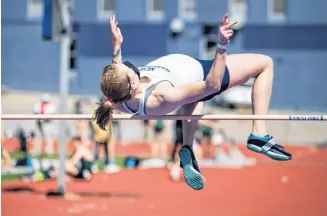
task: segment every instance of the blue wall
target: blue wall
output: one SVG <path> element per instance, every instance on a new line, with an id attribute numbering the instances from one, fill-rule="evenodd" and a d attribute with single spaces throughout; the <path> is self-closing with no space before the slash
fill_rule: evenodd
<path id="1" fill-rule="evenodd" d="M 285 24 L 297 24 L 301 25 L 310 24 L 327 24 L 327 15 L 326 13 L 327 1 L 323 0 L 301 0 L 303 1 L 295 0 L 287 0 L 287 18 Z M 266 24 L 268 20 L 267 19 L 267 2 L 269 1 L 263 0 L 248 0 L 249 10 L 249 20 L 248 20 L 250 24 Z M 284 23 L 278 22 L 279 25 Z"/>
<path id="2" fill-rule="evenodd" d="M 249 10 L 247 26 L 238 33 L 230 48 L 229 53 L 252 52 L 264 53 L 273 57 L 275 61 L 275 81 L 271 107 L 289 109 L 320 110 L 327 111 L 327 79 L 327 14 L 325 10 L 327 6 L 327 1 L 323 0 L 287 0 L 287 17 L 285 21 L 272 23 L 267 19 L 267 0 L 248 0 Z M 199 57 L 199 41 L 202 34 L 203 23 L 214 22 L 218 24 L 221 17 L 228 9 L 228 0 L 209 0 L 203 1 L 197 0 L 197 7 L 198 19 L 187 23 L 185 30 L 177 39 L 172 39 L 169 34 L 169 21 L 178 15 L 178 0 L 165 0 L 165 15 L 163 20 L 159 21 L 148 20 L 146 14 L 145 0 L 116 0 L 116 15 L 124 35 L 123 57 L 140 65 L 163 55 L 170 53 L 184 53 L 195 57 Z M 27 0 L 2 0 L 2 83 L 11 88 L 19 89 L 58 92 L 59 57 L 59 44 L 41 41 L 41 29 L 40 20 L 27 18 Z M 71 82 L 71 93 L 86 94 L 99 94 L 98 82 L 100 78 L 100 71 L 103 65 L 111 61 L 111 41 L 107 19 L 98 19 L 97 14 L 97 0 L 75 0 L 75 21 L 80 24 L 80 31 L 78 35 L 78 68 L 77 75 Z"/>

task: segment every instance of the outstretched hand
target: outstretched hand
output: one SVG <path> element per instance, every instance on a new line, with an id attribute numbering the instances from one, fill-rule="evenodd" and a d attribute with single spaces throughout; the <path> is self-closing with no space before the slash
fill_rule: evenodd
<path id="1" fill-rule="evenodd" d="M 113 44 L 117 45 L 121 45 L 123 42 L 123 37 L 121 33 L 120 28 L 118 26 L 118 21 L 117 23 L 116 18 L 114 15 L 109 17 L 111 18 L 109 19 L 110 23 L 111 34 L 112 36 Z"/>
<path id="2" fill-rule="evenodd" d="M 232 22 L 234 23 L 229 23 L 228 16 L 228 14 L 225 14 L 220 24 L 219 35 L 219 43 L 224 45 L 228 43 L 231 37 L 233 36 L 234 32 L 232 29 L 232 27 L 236 25 L 238 22 L 239 21 Z"/>

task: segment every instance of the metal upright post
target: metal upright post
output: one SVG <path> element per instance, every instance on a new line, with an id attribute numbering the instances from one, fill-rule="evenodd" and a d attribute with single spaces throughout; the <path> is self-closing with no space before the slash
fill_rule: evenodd
<path id="1" fill-rule="evenodd" d="M 60 40 L 60 87 L 59 85 L 60 91 L 60 114 L 67 114 L 67 108 L 69 92 L 69 75 L 70 71 L 69 66 L 69 49 L 71 38 L 71 16 L 69 8 L 69 2 L 66 0 L 61 0 L 62 12 L 62 19 L 64 26 L 63 34 Z M 65 191 L 65 170 L 66 148 L 66 121 L 61 120 L 59 126 L 59 159 L 60 163 L 59 168 L 60 171 L 58 181 L 58 190 L 59 194 L 64 195 Z"/>

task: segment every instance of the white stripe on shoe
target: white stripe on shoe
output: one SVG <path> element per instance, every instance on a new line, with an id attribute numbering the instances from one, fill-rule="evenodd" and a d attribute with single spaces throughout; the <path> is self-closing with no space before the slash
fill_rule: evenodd
<path id="1" fill-rule="evenodd" d="M 270 139 L 263 147 L 262 145 L 262 149 L 264 152 L 268 152 L 276 143 L 277 145 L 276 141 L 275 141 L 272 139 Z"/>

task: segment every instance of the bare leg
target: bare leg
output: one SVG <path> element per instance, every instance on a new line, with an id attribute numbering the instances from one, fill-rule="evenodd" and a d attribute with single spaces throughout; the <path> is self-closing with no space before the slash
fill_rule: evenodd
<path id="1" fill-rule="evenodd" d="M 75 165 L 76 164 L 71 163 L 71 161 L 66 161 L 65 168 L 66 173 L 71 175 L 76 176 L 79 172 L 79 171 Z"/>
<path id="2" fill-rule="evenodd" d="M 76 165 L 78 161 L 80 161 L 83 157 L 85 160 L 92 161 L 94 160 L 92 152 L 88 148 L 84 146 L 80 146 L 75 153 L 71 159 L 71 160 L 66 161 L 65 167 L 67 175 L 68 174 L 75 175 L 75 176 L 77 175 L 79 171 L 75 165 Z"/>
<path id="3" fill-rule="evenodd" d="M 195 142 L 195 134 L 197 130 L 198 122 L 197 120 L 192 120 L 190 121 L 183 121 L 183 146 L 186 145 L 193 147 L 193 143 Z M 200 115 L 202 114 L 203 106 L 203 102 L 199 102 L 197 103 L 193 103 L 182 107 L 183 115 Z M 197 158 L 199 158 L 203 155 L 202 154 L 201 148 L 197 148 L 194 152 Z"/>
<path id="4" fill-rule="evenodd" d="M 108 155 L 109 161 L 111 161 L 109 160 L 114 161 L 115 159 L 115 149 L 116 139 L 112 134 L 111 136 L 108 143 L 107 142 L 109 153 L 108 151 Z"/>
<path id="5" fill-rule="evenodd" d="M 41 127 L 37 121 L 36 124 L 36 134 L 33 144 L 34 144 L 33 149 L 32 151 L 34 155 L 37 155 L 42 153 L 42 149 L 44 137 L 43 135 L 42 126 Z"/>
<path id="6" fill-rule="evenodd" d="M 256 54 L 238 54 L 234 55 L 227 55 L 227 65 L 230 71 L 230 84 L 229 88 L 239 85 L 243 84 L 251 78 L 256 77 L 252 92 L 252 100 L 253 114 L 267 114 L 269 107 L 271 95 L 274 75 L 273 60 L 269 57 L 264 55 Z M 263 135 L 267 134 L 266 122 L 263 120 L 255 120 L 253 122 L 252 133 L 259 135 Z"/>
<path id="7" fill-rule="evenodd" d="M 182 165 L 184 178 L 187 184 L 192 188 L 196 190 L 201 190 L 204 186 L 204 179 L 200 172 L 198 165 L 194 157 L 192 147 L 193 143 L 195 140 L 195 134 L 197 127 L 198 121 L 191 120 L 189 121 L 183 121 L 183 146 L 179 153 L 180 160 Z M 193 103 L 183 107 L 183 115 L 200 114 L 202 111 L 203 103 Z M 195 148 L 200 152 L 199 148 Z"/>
<path id="8" fill-rule="evenodd" d="M 274 69 L 273 60 L 268 56 L 256 54 L 240 54 L 238 55 L 231 55 L 227 57 L 227 65 L 230 71 L 230 87 L 231 87 L 245 83 L 249 78 L 254 77 L 256 78 L 252 91 L 252 108 L 253 114 L 260 114 L 264 115 L 268 113 L 272 89 L 274 73 Z M 248 149 L 258 153 L 262 153 L 275 160 L 279 160 L 283 161 L 292 159 L 292 155 L 285 151 L 284 147 L 277 144 L 270 135 L 267 134 L 266 121 L 260 120 L 253 121 L 252 132 L 248 139 Z"/>
<path id="9" fill-rule="evenodd" d="M 98 160 L 99 158 L 99 143 L 95 141 L 94 142 L 94 151 L 93 156 L 94 154 L 94 160 Z"/>
<path id="10" fill-rule="evenodd" d="M 104 164 L 107 166 L 109 163 L 109 148 L 108 148 L 110 144 L 109 143 L 108 141 L 106 144 L 105 142 L 104 149 Z"/>
<path id="11" fill-rule="evenodd" d="M 107 143 L 107 150 L 108 148 L 107 154 L 108 162 L 109 162 L 106 168 L 105 167 L 106 172 L 110 173 L 114 173 L 119 171 L 119 167 L 116 165 L 115 156 L 115 147 L 117 139 L 111 134 L 109 139 Z"/>
<path id="12" fill-rule="evenodd" d="M 193 143 L 195 139 L 195 133 L 197 128 L 198 122 L 197 120 L 192 120 L 190 121 L 183 121 L 183 145 L 188 145 L 192 147 Z M 198 115 L 202 114 L 203 104 L 202 102 L 198 103 L 193 103 L 182 107 L 183 111 L 183 115 Z"/>

